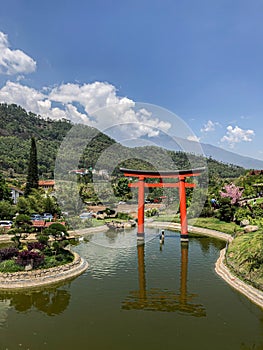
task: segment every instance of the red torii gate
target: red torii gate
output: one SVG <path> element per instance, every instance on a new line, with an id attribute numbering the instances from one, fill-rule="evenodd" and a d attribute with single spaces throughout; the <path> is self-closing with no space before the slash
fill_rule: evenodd
<path id="1" fill-rule="evenodd" d="M 196 185 L 192 183 L 188 183 L 184 180 L 188 177 L 198 176 L 207 169 L 203 168 L 198 168 L 186 170 L 164 171 L 157 172 L 159 171 L 136 170 L 132 169 L 120 168 L 120 171 L 127 177 L 137 177 L 138 181 L 133 183 L 129 183 L 129 187 L 138 187 L 138 223 L 137 240 L 144 240 L 144 210 L 145 204 L 144 191 L 145 187 L 151 188 L 152 187 L 179 187 L 180 211 L 181 233 L 181 241 L 188 241 L 188 226 L 187 221 L 186 198 L 186 188 L 192 188 L 196 186 Z M 157 183 L 146 183 L 144 180 L 148 178 L 161 179 L 161 182 Z M 171 183 L 162 182 L 162 179 L 168 179 L 176 178 L 180 181 Z"/>

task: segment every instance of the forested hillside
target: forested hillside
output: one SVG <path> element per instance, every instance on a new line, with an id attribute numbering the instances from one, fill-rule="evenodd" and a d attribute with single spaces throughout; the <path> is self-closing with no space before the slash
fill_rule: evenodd
<path id="1" fill-rule="evenodd" d="M 44 119 L 30 112 L 25 111 L 22 107 L 15 105 L 0 104 L 0 148 L 1 152 L 0 163 L 0 170 L 8 171 L 9 169 L 13 169 L 15 173 L 22 174 L 26 174 L 27 168 L 31 137 L 34 136 L 37 143 L 39 170 L 40 177 L 48 178 L 53 177 L 54 165 L 58 149 L 63 139 L 72 126 L 71 122 L 67 120 L 58 120 Z M 106 146 L 116 142 L 103 134 L 99 132 L 97 136 L 90 146 L 93 152 L 86 152 L 90 163 L 94 163 L 92 157 Z"/>
<path id="2" fill-rule="evenodd" d="M 62 141 L 72 126 L 71 122 L 66 120 L 58 120 L 44 119 L 15 105 L 0 104 L 0 147 L 1 151 L 0 164 L 0 170 L 8 172 L 11 169 L 14 173 L 21 174 L 26 174 L 31 137 L 34 136 L 37 143 L 39 170 L 40 177 L 45 178 L 49 178 L 53 177 L 54 166 L 58 149 Z M 176 164 L 178 169 L 183 168 L 189 168 L 193 163 L 195 166 L 204 165 L 204 159 L 199 156 L 191 155 L 180 152 L 165 151 L 160 148 L 154 147 L 150 147 L 136 148 L 132 150 L 117 143 L 105 134 L 95 131 L 96 137 L 90 142 L 85 150 L 79 167 L 94 167 L 99 157 L 101 158 L 101 167 L 106 166 L 110 163 L 115 161 L 116 157 L 114 152 L 102 152 L 114 145 L 115 152 L 123 154 L 123 159 L 128 159 L 120 165 L 127 167 L 134 168 L 144 168 L 148 165 L 140 159 L 133 158 L 134 153 L 152 155 L 152 159 L 156 159 L 156 166 L 158 170 L 164 166 L 169 169 L 169 163 L 158 164 L 158 159 L 162 159 L 162 152 L 166 152 Z M 237 166 L 221 163 L 209 158 L 207 161 L 210 178 L 233 178 L 244 174 L 245 170 Z M 105 153 L 104 159 L 100 154 Z"/>

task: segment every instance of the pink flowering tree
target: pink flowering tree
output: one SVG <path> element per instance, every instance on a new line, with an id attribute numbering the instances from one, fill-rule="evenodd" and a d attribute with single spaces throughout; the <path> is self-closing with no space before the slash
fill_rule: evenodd
<path id="1" fill-rule="evenodd" d="M 225 197 L 230 198 L 231 202 L 231 204 L 237 204 L 241 197 L 243 192 L 243 189 L 241 189 L 237 186 L 232 183 L 231 184 L 225 185 L 223 191 L 220 191 L 220 193 L 221 197 Z"/>

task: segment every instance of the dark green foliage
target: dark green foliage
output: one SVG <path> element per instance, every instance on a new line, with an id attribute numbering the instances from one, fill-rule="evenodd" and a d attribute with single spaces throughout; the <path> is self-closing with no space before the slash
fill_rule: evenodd
<path id="1" fill-rule="evenodd" d="M 244 219 L 250 219 L 252 216 L 252 211 L 246 206 L 242 206 L 244 207 L 239 207 L 236 211 L 235 216 L 235 220 L 237 224 L 241 224 L 239 223 Z"/>
<path id="2" fill-rule="evenodd" d="M 119 219 L 124 220 L 128 220 L 133 218 L 129 215 L 129 213 L 122 212 L 118 212 L 117 217 Z"/>
<path id="3" fill-rule="evenodd" d="M 158 216 L 159 214 L 159 212 L 157 208 L 152 208 L 145 211 L 146 218 L 147 217 Z"/>
<path id="4" fill-rule="evenodd" d="M 1 201 L 0 202 L 0 219 L 5 220 L 12 220 L 12 219 L 14 216 L 16 211 L 16 207 L 13 205 L 8 201 L 3 200 Z"/>
<path id="5" fill-rule="evenodd" d="M 25 214 L 21 214 L 17 215 L 17 216 L 15 220 L 15 222 L 14 222 L 16 227 L 23 227 L 25 225 L 31 225 L 31 221 L 30 216 L 29 216 Z"/>
<path id="6" fill-rule="evenodd" d="M 62 255 L 61 253 L 57 255 L 53 255 L 53 253 L 49 255 L 46 255 L 45 258 L 43 266 L 43 268 L 51 268 L 60 265 L 69 263 L 73 261 L 74 257 L 72 253 L 68 251 L 64 250 L 63 251 Z"/>
<path id="7" fill-rule="evenodd" d="M 37 239 L 39 243 L 45 245 L 45 247 L 48 243 L 49 238 L 48 235 L 44 234 L 41 234 L 37 236 Z"/>
<path id="8" fill-rule="evenodd" d="M 11 192 L 7 185 L 5 181 L 5 179 L 2 173 L 0 173 L 0 201 L 4 200 L 9 201 L 11 201 Z"/>
<path id="9" fill-rule="evenodd" d="M 37 153 L 36 142 L 33 136 L 31 139 L 31 145 L 29 158 L 28 169 L 27 179 L 25 191 L 24 194 L 26 198 L 29 195 L 33 189 L 38 189 L 39 176 L 38 175 L 38 166 Z"/>
<path id="10" fill-rule="evenodd" d="M 72 125 L 69 121 L 65 120 L 56 121 L 49 119 L 44 119 L 30 112 L 28 113 L 22 108 L 14 104 L 10 105 L 4 104 L 0 104 L 0 140 L 1 158 L 0 167 L 5 170 L 12 168 L 17 173 L 26 173 L 28 164 L 27 161 L 30 148 L 30 140 L 32 136 L 38 141 L 39 175 L 43 174 L 47 177 L 53 177 L 54 163 L 56 153 L 60 143 L 68 131 L 71 129 Z"/>
<path id="11" fill-rule="evenodd" d="M 117 183 L 114 187 L 114 192 L 115 196 L 120 198 L 124 200 L 127 200 L 131 198 L 132 196 L 130 188 L 128 186 L 129 181 L 128 178 L 127 178 L 122 177 L 118 179 Z"/>
<path id="12" fill-rule="evenodd" d="M 55 121 L 50 119 L 44 119 L 30 112 L 29 113 L 21 107 L 14 104 L 9 105 L 5 104 L 0 104 L 0 136 L 14 136 L 19 137 L 22 141 L 31 138 L 32 136 L 37 139 L 41 139 L 52 140 L 56 139 L 61 141 L 67 132 L 71 128 L 72 124 L 68 121 L 64 119 L 64 120 Z"/>
<path id="13" fill-rule="evenodd" d="M 231 202 L 230 198 L 226 197 L 225 198 L 221 198 L 219 202 L 219 208 L 216 213 L 216 217 L 222 221 L 229 222 L 233 221 L 235 212 L 237 208 L 236 206 L 231 204 Z"/>
<path id="14" fill-rule="evenodd" d="M 45 230 L 45 234 L 47 234 L 52 235 L 55 239 L 55 240 L 63 238 L 67 238 L 65 237 L 69 235 L 68 234 L 67 230 L 65 226 L 59 223 L 53 223 L 46 229 Z"/>
<path id="15" fill-rule="evenodd" d="M 34 213 L 43 213 L 60 214 L 60 209 L 57 202 L 56 198 L 52 196 L 42 193 L 41 190 L 32 190 L 31 194 L 26 198 L 21 196 L 19 198 L 17 204 L 17 211 L 22 214 L 26 214 L 30 215 Z"/>

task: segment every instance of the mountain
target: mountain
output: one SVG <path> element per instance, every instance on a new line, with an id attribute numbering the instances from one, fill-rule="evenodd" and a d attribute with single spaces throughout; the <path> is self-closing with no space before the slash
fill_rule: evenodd
<path id="1" fill-rule="evenodd" d="M 178 137 L 171 137 L 164 133 L 160 133 L 157 137 L 151 138 L 151 142 L 159 146 L 173 151 L 179 151 L 198 155 L 202 155 L 208 158 L 211 158 L 217 161 L 222 162 L 226 164 L 231 164 L 242 167 L 246 169 L 263 169 L 263 161 L 246 156 L 240 155 L 209 144 L 200 143 L 198 142 L 192 141 Z M 144 141 L 149 141 L 149 139 L 147 140 Z"/>
<path id="2" fill-rule="evenodd" d="M 206 156 L 207 157 L 211 157 L 216 160 L 219 161 L 224 161 L 225 163 L 238 165 L 247 169 L 263 169 L 263 161 L 246 156 L 243 156 L 223 149 L 209 144 L 201 144 L 203 149 Z"/>
<path id="3" fill-rule="evenodd" d="M 109 173 L 116 172 L 119 167 L 146 169 L 154 168 L 164 170 L 171 170 L 171 162 L 179 169 L 199 167 L 207 162 L 210 177 L 214 175 L 224 178 L 239 177 L 245 170 L 238 166 L 217 161 L 211 158 L 205 159 L 200 149 L 200 144 L 181 139 L 177 139 L 178 153 L 175 147 L 176 142 L 164 137 L 158 141 L 163 141 L 163 148 L 159 147 L 161 142 L 149 146 L 137 147 L 141 145 L 136 142 L 136 147 L 127 147 L 117 143 L 114 139 L 91 127 L 82 125 L 72 128 L 73 124 L 66 120 L 57 120 L 45 119 L 25 110 L 19 106 L 15 105 L 0 104 L 0 170 L 12 173 L 25 175 L 27 171 L 31 136 L 35 137 L 37 145 L 39 174 L 40 178 L 53 178 L 55 162 L 64 146 L 64 167 L 66 172 L 79 168 L 91 168 L 108 169 Z M 78 152 L 80 144 L 84 145 L 80 160 Z M 73 143 L 68 142 L 68 135 L 72 136 L 71 140 Z M 173 151 L 168 151 L 164 148 L 173 149 Z M 192 151 L 196 148 L 196 152 Z"/>

